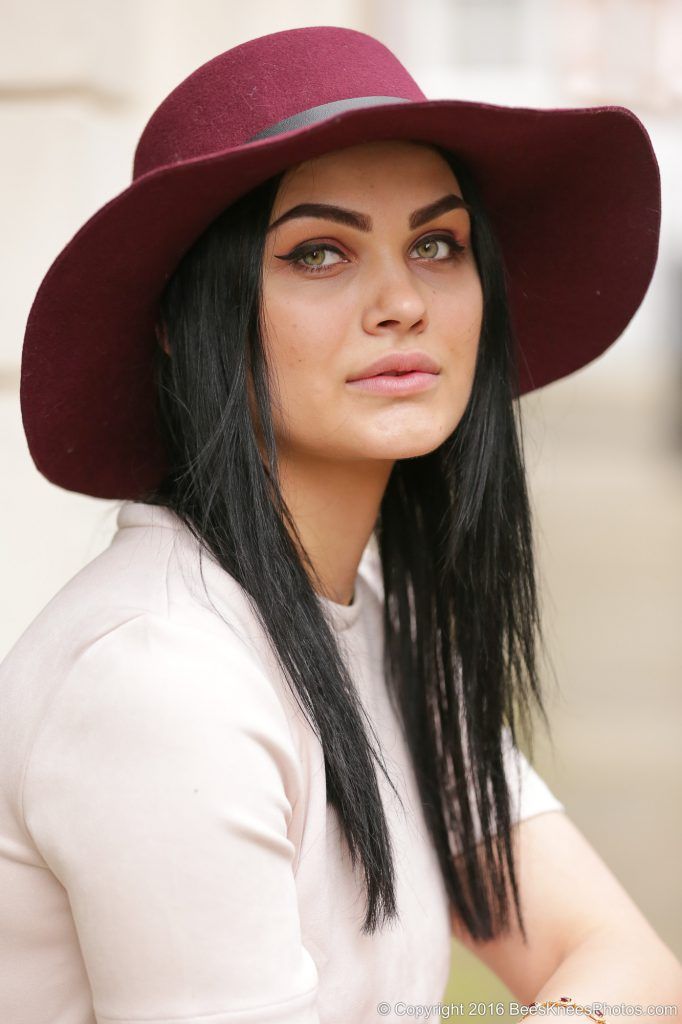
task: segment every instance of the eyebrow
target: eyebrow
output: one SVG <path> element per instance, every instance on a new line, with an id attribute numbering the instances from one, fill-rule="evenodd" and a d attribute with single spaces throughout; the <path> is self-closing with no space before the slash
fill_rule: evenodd
<path id="1" fill-rule="evenodd" d="M 323 203 L 303 203 L 292 207 L 268 226 L 266 234 L 285 222 L 296 218 L 309 217 L 332 220 L 365 232 L 372 232 L 372 220 L 367 215 L 335 205 Z M 409 216 L 409 228 L 414 229 L 442 214 L 454 209 L 466 209 L 471 216 L 472 208 L 458 195 L 450 193 L 412 212 Z"/>

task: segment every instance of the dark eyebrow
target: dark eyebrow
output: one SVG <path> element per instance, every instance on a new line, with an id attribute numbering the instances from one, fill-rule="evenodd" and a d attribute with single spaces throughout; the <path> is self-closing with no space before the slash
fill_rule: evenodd
<path id="1" fill-rule="evenodd" d="M 268 226 L 267 234 L 284 222 L 295 218 L 310 217 L 332 220 L 365 232 L 372 231 L 372 221 L 367 215 L 348 209 L 325 203 L 301 203 L 287 211 Z M 450 193 L 427 205 L 412 212 L 409 217 L 409 228 L 414 229 L 442 214 L 453 209 L 466 209 L 471 215 L 471 207 L 458 195 Z"/>

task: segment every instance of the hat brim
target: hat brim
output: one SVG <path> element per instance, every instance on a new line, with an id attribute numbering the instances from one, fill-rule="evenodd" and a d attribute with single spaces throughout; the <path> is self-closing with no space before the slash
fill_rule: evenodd
<path id="1" fill-rule="evenodd" d="M 156 420 L 152 357 L 157 343 L 154 331 L 156 309 L 163 287 L 184 253 L 223 209 L 261 182 L 281 170 L 329 151 L 375 139 L 406 139 L 438 144 L 462 158 L 472 170 L 504 255 L 512 321 L 516 335 L 521 395 L 570 374 L 602 354 L 621 335 L 646 294 L 656 263 L 660 228 L 660 177 L 648 132 L 632 111 L 619 106 L 549 109 L 519 108 L 456 100 L 428 100 L 349 109 L 326 120 L 203 157 L 169 165 L 141 176 L 89 218 L 54 260 L 38 289 L 27 320 L 21 366 L 20 395 L 23 424 L 34 464 L 47 479 L 65 489 L 109 499 L 134 498 L 160 481 L 167 467 Z"/>

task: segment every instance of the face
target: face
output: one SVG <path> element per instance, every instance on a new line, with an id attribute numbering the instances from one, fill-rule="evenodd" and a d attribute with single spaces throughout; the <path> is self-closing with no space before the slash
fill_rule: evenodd
<path id="1" fill-rule="evenodd" d="M 437 151 L 409 141 L 375 141 L 329 153 L 291 168 L 282 179 L 270 218 L 263 263 L 263 337 L 272 376 L 275 427 L 280 457 L 354 461 L 399 459 L 423 455 L 437 448 L 458 426 L 471 392 L 483 312 L 482 289 L 471 245 L 469 212 L 451 198 L 438 210 L 424 210 L 445 196 L 462 198 L 457 178 Z M 435 372 L 376 378 L 373 385 L 350 383 L 382 356 L 426 356 Z M 299 204 L 330 204 L 347 212 L 341 220 L 311 212 L 276 222 Z"/>

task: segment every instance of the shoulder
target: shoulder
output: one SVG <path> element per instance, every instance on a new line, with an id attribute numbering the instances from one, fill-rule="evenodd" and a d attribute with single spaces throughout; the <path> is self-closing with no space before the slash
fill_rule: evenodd
<path id="1" fill-rule="evenodd" d="M 188 618 L 175 609 L 173 614 L 163 615 L 145 611 L 131 616 L 75 652 L 66 674 L 64 688 L 82 702 L 96 702 L 101 708 L 110 704 L 112 712 L 131 704 L 141 712 L 146 705 L 160 713 L 165 709 L 188 715 L 190 719 L 208 714 L 238 716 L 243 721 L 267 714 L 274 719 L 284 716 L 268 671 L 255 652 L 227 622 L 217 625 L 212 616 Z"/>
<path id="2" fill-rule="evenodd" d="M 209 617 L 191 622 L 178 613 L 166 616 L 143 611 L 123 621 L 76 652 L 66 672 L 53 716 L 60 716 L 63 721 L 90 718 L 94 727 L 123 742 L 127 728 L 143 725 L 158 732 L 180 728 L 186 733 L 194 727 L 205 737 L 212 731 L 234 728 L 266 730 L 274 741 L 288 736 L 287 717 L 270 674 L 255 652 L 225 624 L 219 629 Z"/>
<path id="3" fill-rule="evenodd" d="M 257 624 L 241 586 L 217 565 L 210 566 L 211 591 L 204 593 L 201 553 L 192 538 L 178 530 L 142 524 L 138 528 L 118 530 L 109 546 L 74 575 L 41 610 L 0 663 L 0 716 L 30 732 L 47 712 L 81 690 L 86 701 L 154 701 L 161 691 L 178 704 L 209 692 L 225 706 L 241 694 L 244 714 L 258 700 L 273 699 L 276 670 L 263 659 Z M 260 686 L 245 682 L 253 678 L 260 680 Z"/>
<path id="4" fill-rule="evenodd" d="M 301 791 L 300 760 L 288 717 L 269 674 L 243 643 L 170 617 L 141 613 L 123 622 L 87 646 L 74 659 L 34 738 L 24 777 L 22 800 L 28 828 L 40 827 L 31 812 L 40 813 L 41 820 L 68 802 L 71 821 L 104 806 L 127 821 L 128 808 L 138 803 L 147 817 L 152 804 L 159 814 L 183 800 L 190 781 L 202 792 L 228 792 L 227 786 L 240 786 L 244 794 L 255 788 L 288 820 Z"/>

